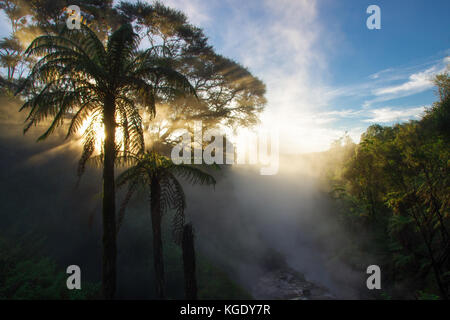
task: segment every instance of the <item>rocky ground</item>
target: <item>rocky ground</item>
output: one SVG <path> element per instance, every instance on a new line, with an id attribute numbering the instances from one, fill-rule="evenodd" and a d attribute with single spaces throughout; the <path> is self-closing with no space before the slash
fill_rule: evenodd
<path id="1" fill-rule="evenodd" d="M 260 276 L 251 290 L 252 294 L 255 299 L 270 299 L 293 300 L 324 300 L 337 299 L 334 295 L 330 293 L 328 289 L 320 285 L 307 280 L 303 274 L 291 268 L 286 262 L 283 256 L 277 252 L 270 250 L 265 256 L 262 262 L 265 271 Z"/>
<path id="2" fill-rule="evenodd" d="M 335 299 L 335 297 L 325 288 L 317 284 L 307 281 L 302 274 L 287 267 L 287 268 L 280 269 L 268 272 L 262 275 L 254 289 L 253 294 L 256 299 L 271 299 L 294 300 L 326 300 Z"/>

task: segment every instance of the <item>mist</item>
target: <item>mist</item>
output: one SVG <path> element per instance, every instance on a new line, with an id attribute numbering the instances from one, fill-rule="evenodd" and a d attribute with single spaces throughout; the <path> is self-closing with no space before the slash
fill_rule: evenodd
<path id="1" fill-rule="evenodd" d="M 266 259 L 274 254 L 291 268 L 304 275 L 306 280 L 326 288 L 334 298 L 358 298 L 361 286 L 365 284 L 365 274 L 352 269 L 344 262 L 336 258 L 336 253 L 349 240 L 344 230 L 339 227 L 333 207 L 309 161 L 300 156 L 281 156 L 279 173 L 270 177 L 259 175 L 259 167 L 243 165 L 227 166 L 211 173 L 217 178 L 217 187 L 191 186 L 184 183 L 188 206 L 186 212 L 187 219 L 193 223 L 198 253 L 226 272 L 230 278 L 242 286 L 255 298 L 270 298 L 270 288 L 261 288 L 261 278 L 271 270 L 273 262 Z M 2 199 L 0 206 L 3 218 L 0 222 L 0 229 L 3 235 L 27 239 L 32 242 L 36 239 L 43 239 L 42 252 L 54 258 L 63 269 L 70 264 L 79 264 L 86 280 L 99 281 L 101 268 L 101 172 L 97 169 L 88 169 L 77 187 L 76 168 L 81 149 L 79 141 L 64 141 L 64 132 L 60 131 L 46 141 L 37 143 L 36 139 L 45 126 L 33 128 L 26 135 L 22 134 L 24 114 L 18 112 L 18 104 L 11 99 L 0 103 L 3 108 L 0 131 L 1 191 Z M 151 223 L 147 201 L 138 197 L 131 203 L 118 239 L 118 298 L 153 298 L 153 265 L 151 259 Z M 171 270 L 166 270 L 168 285 L 174 287 L 179 276 L 170 275 Z M 170 213 L 164 218 L 165 230 L 170 230 Z M 166 242 L 170 242 L 170 235 L 164 235 Z"/>
<path id="2" fill-rule="evenodd" d="M 259 175 L 259 168 L 247 166 L 236 166 L 219 173 L 219 181 L 214 191 L 201 187 L 189 188 L 187 192 L 188 206 L 187 213 L 196 228 L 200 249 L 226 267 L 232 275 L 258 298 L 264 298 L 266 294 L 258 288 L 258 282 L 263 274 L 268 271 L 265 256 L 274 250 L 282 255 L 290 267 L 305 275 L 306 280 L 325 286 L 336 298 L 356 298 L 363 275 L 352 270 L 341 261 L 336 261 L 336 252 L 349 240 L 344 231 L 338 225 L 331 201 L 305 159 L 297 156 L 283 156 L 281 160 L 279 174 L 271 176 Z"/>

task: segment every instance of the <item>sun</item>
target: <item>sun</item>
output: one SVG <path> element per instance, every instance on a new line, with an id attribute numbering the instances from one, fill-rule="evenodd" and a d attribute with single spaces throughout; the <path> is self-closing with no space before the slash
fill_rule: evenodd
<path id="1" fill-rule="evenodd" d="M 95 141 L 94 145 L 95 149 L 99 152 L 102 150 L 105 138 L 105 132 L 104 125 L 98 117 L 92 115 L 84 120 L 77 133 L 82 137 L 87 134 L 88 130 L 92 130 L 94 137 Z M 124 136 L 122 127 L 116 127 L 115 139 L 116 145 L 123 147 Z M 120 119 L 116 119 L 116 123 L 120 123 Z"/>

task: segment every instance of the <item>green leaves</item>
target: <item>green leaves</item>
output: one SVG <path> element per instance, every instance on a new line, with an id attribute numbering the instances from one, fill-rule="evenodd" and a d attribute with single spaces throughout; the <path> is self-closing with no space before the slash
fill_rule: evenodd
<path id="1" fill-rule="evenodd" d="M 449 101 L 448 74 L 436 77 L 439 99 L 420 121 L 412 121 L 388 127 L 377 125 L 370 126 L 363 135 L 353 154 L 346 155 L 344 174 L 340 177 L 335 175 L 339 185 L 345 186 L 345 190 L 333 190 L 343 207 L 341 216 L 354 218 L 345 220 L 347 226 L 356 220 L 359 224 L 356 233 L 366 233 L 374 239 L 369 242 L 365 241 L 363 248 L 374 246 L 379 248 L 370 253 L 391 265 L 392 271 L 386 276 L 410 280 L 415 287 L 419 282 L 422 289 L 430 287 L 439 292 L 441 297 L 448 297 L 450 286 L 450 278 L 446 276 L 450 269 L 449 239 L 450 215 L 450 186 L 449 181 L 450 145 L 445 133 L 450 126 L 447 115 L 450 109 Z M 362 211 L 361 215 L 353 214 Z"/>
<path id="2" fill-rule="evenodd" d="M 27 300 L 34 299 L 95 299 L 99 297 L 100 289 L 100 285 L 96 283 L 82 282 L 82 290 L 75 290 L 71 291 L 67 290 L 66 283 L 67 275 L 62 267 L 57 265 L 55 261 L 39 255 L 40 247 L 36 245 L 36 242 L 29 242 L 25 245 L 2 238 L 0 238 L 0 300 L 5 299 Z"/>
<path id="3" fill-rule="evenodd" d="M 390 234 L 394 234 L 404 230 L 404 228 L 414 223 L 414 221 L 412 217 L 399 215 L 394 215 L 390 217 L 388 229 Z"/>

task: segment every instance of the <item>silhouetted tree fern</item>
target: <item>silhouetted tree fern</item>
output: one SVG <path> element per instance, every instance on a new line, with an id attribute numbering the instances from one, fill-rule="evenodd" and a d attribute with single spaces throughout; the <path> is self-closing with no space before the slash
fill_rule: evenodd
<path id="1" fill-rule="evenodd" d="M 184 212 L 186 205 L 185 195 L 182 186 L 176 177 L 180 177 L 192 184 L 198 184 L 215 185 L 216 181 L 212 176 L 193 165 L 180 164 L 176 165 L 170 159 L 155 152 L 151 151 L 138 156 L 129 156 L 125 159 L 127 163 L 132 163 L 132 166 L 122 173 L 117 179 L 117 187 L 127 186 L 127 191 L 119 211 L 119 226 L 121 225 L 124 217 L 126 207 L 132 196 L 139 187 L 143 187 L 148 191 L 152 221 L 154 266 L 155 267 L 157 292 L 159 299 L 165 299 L 164 280 L 164 269 L 162 249 L 162 238 L 161 223 L 163 214 L 169 209 L 176 211 L 172 223 L 172 229 L 174 241 L 178 244 L 182 244 L 184 223 L 185 219 Z"/>
<path id="2" fill-rule="evenodd" d="M 28 109 L 29 113 L 24 131 L 48 118 L 53 120 L 39 140 L 47 138 L 67 117 L 71 119 L 67 133 L 67 138 L 79 131 L 85 121 L 91 119 L 84 135 L 84 146 L 79 166 L 79 176 L 83 173 L 86 161 L 94 154 L 98 131 L 94 130 L 94 124 L 99 121 L 104 127 L 104 140 L 100 151 L 103 170 L 103 268 L 102 278 L 104 298 L 110 299 L 114 297 L 116 285 L 116 232 L 115 199 L 115 159 L 120 149 L 125 154 L 129 152 L 143 152 L 144 146 L 141 118 L 139 108 L 155 115 L 155 97 L 183 94 L 195 94 L 194 90 L 186 78 L 172 68 L 173 63 L 172 59 L 156 57 L 154 48 L 139 52 L 139 38 L 130 24 L 125 24 L 110 35 L 105 44 L 86 25 L 81 25 L 81 29 L 68 30 L 65 26 L 59 35 L 46 35 L 38 37 L 33 41 L 25 52 L 27 56 L 43 56 L 32 68 L 30 74 L 20 89 L 26 100 L 21 110 Z M 122 129 L 121 141 L 116 141 L 117 127 Z"/>

